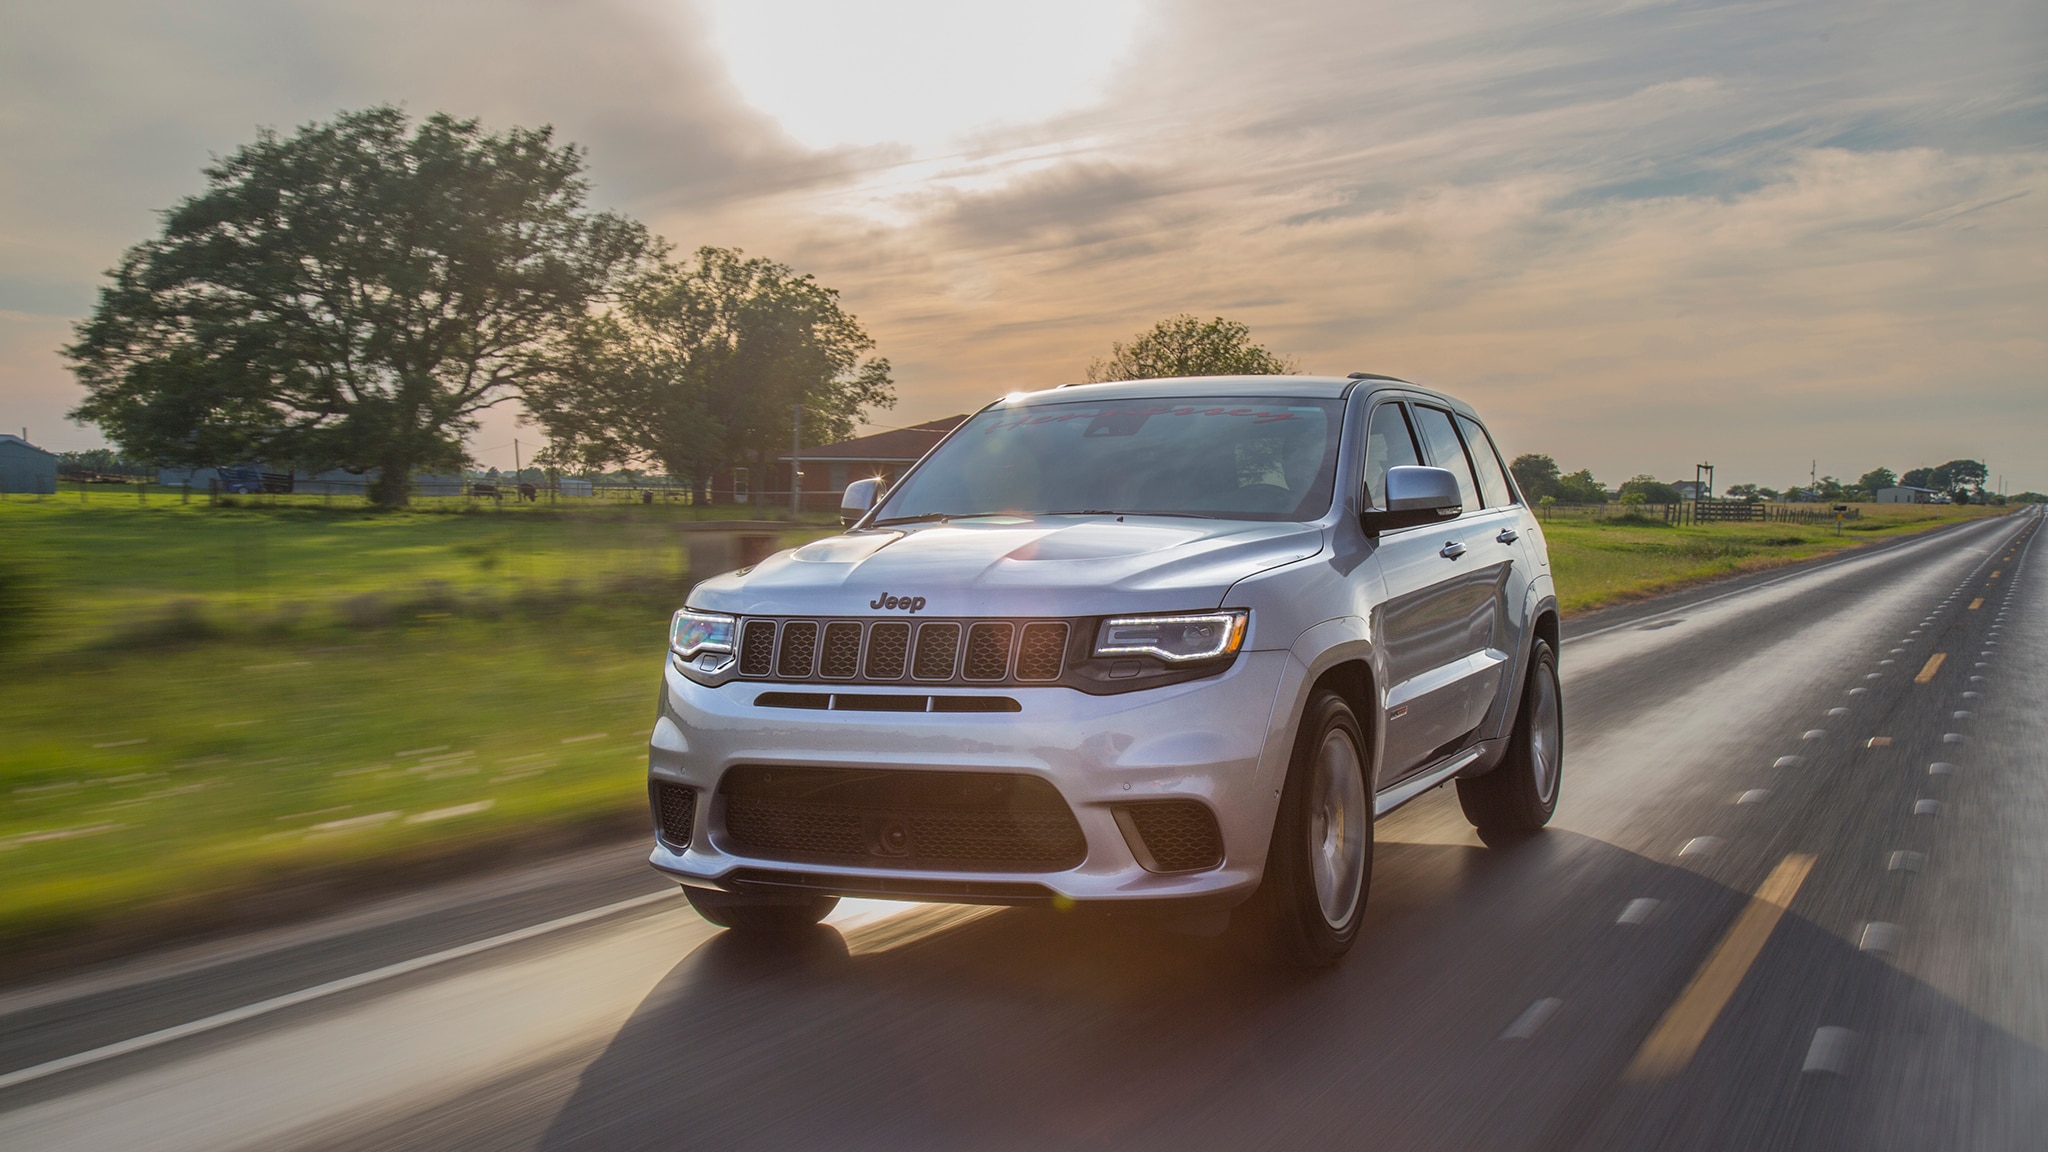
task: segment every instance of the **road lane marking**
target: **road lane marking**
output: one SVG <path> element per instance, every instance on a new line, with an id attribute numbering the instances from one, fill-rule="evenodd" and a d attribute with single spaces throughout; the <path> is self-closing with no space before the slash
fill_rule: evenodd
<path id="1" fill-rule="evenodd" d="M 1931 799 L 1920 799 L 1915 802 L 1912 813 L 1916 816 L 1939 816 L 1941 811 L 1941 802 Z"/>
<path id="2" fill-rule="evenodd" d="M 1914 679 L 1915 683 L 1924 684 L 1930 682 L 1940 669 L 1946 658 L 1946 653 L 1933 653 Z"/>
<path id="3" fill-rule="evenodd" d="M 1802 1073 L 1818 1072 L 1838 1075 L 1846 1072 L 1850 1054 L 1857 1035 L 1849 1029 L 1837 1026 L 1822 1026 L 1816 1030 L 1802 1065 Z"/>
<path id="4" fill-rule="evenodd" d="M 676 891 L 666 889 L 560 918 L 328 982 L 40 1064 L 0 1075 L 0 1090 L 211 1031 L 344 992 L 621 913 L 657 902 L 676 899 Z"/>
<path id="5" fill-rule="evenodd" d="M 1929 765 L 1929 775 L 1952 775 L 1956 770 L 1954 765 L 1946 762 L 1934 762 Z"/>
<path id="6" fill-rule="evenodd" d="M 1748 805 L 1760 803 L 1770 795 L 1767 789 L 1751 789 L 1742 793 L 1736 800 L 1736 805 Z"/>
<path id="7" fill-rule="evenodd" d="M 1967 609 L 1973 611 L 1980 609 L 1984 601 L 1981 597 L 1972 600 Z"/>
<path id="8" fill-rule="evenodd" d="M 1892 743 L 1892 739 L 1887 736 L 1875 736 L 1870 738 L 1866 743 L 1866 748 L 1872 748 L 1889 747 Z"/>
<path id="9" fill-rule="evenodd" d="M 1755 961 L 1816 862 L 1812 854 L 1792 854 L 1777 865 L 1644 1042 L 1623 1074 L 1623 1080 L 1638 1083 L 1663 1079 L 1684 1070 Z"/>
<path id="10" fill-rule="evenodd" d="M 1677 854 L 1680 858 L 1712 855 L 1723 842 L 1721 838 L 1710 836 L 1700 836 L 1688 840 L 1680 849 Z"/>
<path id="11" fill-rule="evenodd" d="M 1501 1036 L 1501 1040 L 1530 1040 L 1563 1003 L 1562 999 L 1544 998 L 1534 1002 L 1517 1018 Z"/>
<path id="12" fill-rule="evenodd" d="M 1922 853 L 1906 850 L 1896 850 L 1891 853 L 1888 862 L 1888 871 L 1920 872 L 1924 865 L 1924 857 Z"/>
<path id="13" fill-rule="evenodd" d="M 1902 930 L 1897 924 L 1882 922 L 1868 922 L 1864 927 L 1858 941 L 1858 947 L 1860 951 L 1893 955 L 1897 953 L 1902 937 Z"/>
<path id="14" fill-rule="evenodd" d="M 1617 917 L 1615 923 L 1619 925 L 1640 925 L 1646 923 L 1659 906 L 1661 902 L 1654 898 L 1637 898 L 1631 900 Z"/>

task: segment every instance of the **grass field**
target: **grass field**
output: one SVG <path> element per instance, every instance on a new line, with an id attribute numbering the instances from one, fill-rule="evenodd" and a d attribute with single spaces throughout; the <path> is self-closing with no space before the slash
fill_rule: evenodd
<path id="1" fill-rule="evenodd" d="M 122 920 L 130 913 L 210 915 L 244 897 L 347 866 L 470 845 L 511 844 L 539 829 L 633 816 L 643 805 L 644 750 L 667 620 L 689 583 L 677 525 L 688 508 L 613 506 L 566 515 L 535 509 L 477 514 L 332 510 L 307 502 L 255 509 L 101 500 L 0 501 L 0 569 L 32 572 L 36 586 L 25 602 L 0 587 L 0 613 L 29 623 L 28 639 L 0 660 L 0 938 L 19 941 Z M 1545 528 L 1567 611 L 1992 510 L 1905 508 L 1870 509 L 1854 531 L 1751 524 L 1694 528 L 1556 519 Z M 832 530 L 822 525 L 792 526 L 785 544 Z"/>
<path id="2" fill-rule="evenodd" d="M 317 506 L 251 507 L 0 501 L 0 567 L 34 576 L 26 605 L 0 593 L 29 623 L 28 638 L 0 663 L 0 938 L 18 940 L 87 926 L 137 908 L 208 906 L 339 865 L 497 839 L 636 811 L 643 804 L 644 754 L 668 615 L 687 589 L 686 555 L 676 528 L 687 508 L 616 506 L 575 514 L 328 511 Z M 787 544 L 831 530 L 793 524 Z"/>

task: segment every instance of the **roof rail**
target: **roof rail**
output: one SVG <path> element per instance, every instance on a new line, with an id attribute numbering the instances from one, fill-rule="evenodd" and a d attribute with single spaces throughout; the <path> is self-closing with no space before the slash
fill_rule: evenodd
<path id="1" fill-rule="evenodd" d="M 1346 375 L 1348 379 L 1357 380 L 1382 380 L 1405 383 L 1409 383 L 1401 378 L 1388 375 L 1364 372 L 1352 372 Z"/>

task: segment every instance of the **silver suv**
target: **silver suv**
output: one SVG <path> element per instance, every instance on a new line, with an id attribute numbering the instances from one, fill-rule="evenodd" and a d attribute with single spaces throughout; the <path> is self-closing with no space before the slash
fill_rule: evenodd
<path id="1" fill-rule="evenodd" d="M 860 480 L 843 497 L 849 530 L 698 584 L 674 619 L 649 764 L 657 868 L 680 880 L 698 912 L 733 930 L 785 930 L 819 921 L 842 895 L 1127 910 L 1231 923 L 1303 964 L 1334 963 L 1354 942 L 1370 880 L 1374 818 L 1451 779 L 1466 814 L 1489 844 L 1536 831 L 1557 804 L 1562 736 L 1554 591 L 1542 534 L 1475 411 L 1459 401 L 1387 376 L 1205 377 L 1073 386 L 1003 397 L 963 423 L 887 492 Z"/>

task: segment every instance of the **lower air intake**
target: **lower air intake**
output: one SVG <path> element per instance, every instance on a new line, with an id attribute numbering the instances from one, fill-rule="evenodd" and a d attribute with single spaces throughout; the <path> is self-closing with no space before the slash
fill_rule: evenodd
<path id="1" fill-rule="evenodd" d="M 907 770 L 873 770 L 741 766 L 727 773 L 720 789 L 724 838 L 740 853 L 766 859 L 908 869 L 1031 872 L 1061 871 L 1081 864 L 1087 846 L 1079 825 L 1056 789 L 1040 778 L 1020 775 Z"/>
<path id="2" fill-rule="evenodd" d="M 1134 848 L 1143 866 L 1155 873 L 1193 872 L 1217 868 L 1223 861 L 1222 842 L 1215 816 L 1205 804 L 1189 800 L 1172 800 L 1119 806 L 1116 810 L 1118 823 L 1129 839 L 1135 836 Z"/>
<path id="3" fill-rule="evenodd" d="M 691 841 L 694 829 L 697 791 L 687 786 L 663 782 L 656 782 L 651 785 L 651 799 L 657 832 L 661 840 L 669 846 L 678 849 L 687 848 Z"/>

